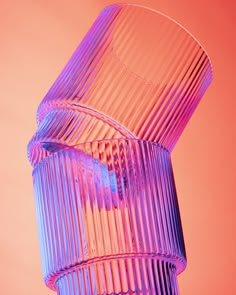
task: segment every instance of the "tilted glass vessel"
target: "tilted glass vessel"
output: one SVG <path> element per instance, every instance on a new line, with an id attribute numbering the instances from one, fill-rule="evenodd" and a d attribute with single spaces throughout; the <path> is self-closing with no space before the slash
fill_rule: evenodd
<path id="1" fill-rule="evenodd" d="M 37 115 L 38 129 L 28 145 L 28 155 L 33 167 L 33 176 L 43 272 L 46 285 L 61 295 L 94 294 L 130 294 L 167 295 L 178 294 L 178 290 L 176 277 L 186 267 L 186 257 L 182 230 L 170 156 L 174 146 L 212 79 L 212 70 L 209 58 L 202 47 L 185 29 L 169 18 L 152 10 L 140 6 L 125 4 L 118 4 L 107 7 L 103 10 L 39 106 Z"/>

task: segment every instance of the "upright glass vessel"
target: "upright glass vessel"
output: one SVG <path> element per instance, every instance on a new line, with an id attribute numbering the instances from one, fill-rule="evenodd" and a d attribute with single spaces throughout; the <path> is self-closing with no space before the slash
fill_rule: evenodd
<path id="1" fill-rule="evenodd" d="M 37 115 L 38 129 L 28 145 L 28 154 L 33 167 L 33 176 L 43 272 L 46 285 L 61 295 L 96 294 L 130 294 L 167 295 L 178 294 L 176 276 L 186 267 L 186 257 L 180 217 L 172 169 L 170 153 L 212 79 L 212 68 L 208 57 L 201 45 L 182 27 L 164 15 L 140 6 L 125 4 L 111 5 L 103 10 L 39 106 Z"/>

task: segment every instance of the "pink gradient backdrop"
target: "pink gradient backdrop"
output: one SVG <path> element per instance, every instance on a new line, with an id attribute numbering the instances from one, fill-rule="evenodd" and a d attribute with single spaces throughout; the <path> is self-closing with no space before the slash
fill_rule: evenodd
<path id="1" fill-rule="evenodd" d="M 180 295 L 209 295 L 236 294 L 234 271 L 236 265 L 235 242 L 236 221 L 235 214 L 236 205 L 234 175 L 235 161 L 234 154 L 236 135 L 235 127 L 236 123 L 234 89 L 233 90 L 236 64 L 235 56 L 236 46 L 235 37 L 236 13 L 234 1 L 220 0 L 210 1 L 130 0 L 129 3 L 141 4 L 163 12 L 184 25 L 203 45 L 212 59 L 214 71 L 214 80 L 173 152 L 173 163 L 188 257 L 188 266 L 185 272 L 179 276 Z M 35 117 L 37 106 L 103 7 L 114 2 L 89 0 L 83 1 L 76 0 L 60 1 L 15 1 L 1 1 L 0 34 L 1 38 L 0 55 L 1 62 L 0 71 L 1 106 L 0 127 L 1 136 L 0 171 L 1 182 L 0 189 L 0 269 L 1 295 L 45 295 L 53 293 L 44 286 L 42 280 L 31 176 L 31 169 L 26 156 L 26 144 L 36 128 Z"/>

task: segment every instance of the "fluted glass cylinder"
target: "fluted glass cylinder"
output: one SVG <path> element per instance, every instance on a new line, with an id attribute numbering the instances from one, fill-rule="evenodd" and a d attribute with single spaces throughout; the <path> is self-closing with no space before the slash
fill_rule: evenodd
<path id="1" fill-rule="evenodd" d="M 212 70 L 210 61 L 208 56 L 200 44 L 181 26 L 169 18 L 155 11 L 140 6 L 123 4 L 109 6 L 103 10 L 39 106 L 37 115 L 39 127 L 29 146 L 30 161 L 34 164 L 50 153 L 51 149 L 55 150 L 55 144 L 52 148 L 50 142 L 56 142 L 61 145 L 74 145 L 80 143 L 107 138 L 115 138 L 128 137 L 157 142 L 171 151 L 211 81 L 212 77 Z"/>
<path id="2" fill-rule="evenodd" d="M 41 240 L 41 256 L 44 257 L 43 272 L 47 285 L 62 294 L 67 290 L 65 294 L 168 294 L 177 294 L 176 275 L 184 269 L 186 262 L 186 258 L 177 200 L 169 152 L 158 144 L 132 139 L 114 139 L 87 143 L 61 150 L 46 158 L 36 165 L 33 172 L 38 221 Z"/>
<path id="3" fill-rule="evenodd" d="M 123 294 L 178 295 L 177 276 L 186 267 L 186 255 L 176 192 L 171 162 L 171 152 L 183 130 L 212 79 L 212 70 L 209 58 L 199 42 L 177 23 L 164 15 L 138 5 L 118 4 L 107 7 L 103 10 L 39 106 L 37 114 L 38 128 L 28 145 L 28 155 L 33 168 L 33 176 L 43 274 L 46 285 L 61 295 L 119 295 Z"/>

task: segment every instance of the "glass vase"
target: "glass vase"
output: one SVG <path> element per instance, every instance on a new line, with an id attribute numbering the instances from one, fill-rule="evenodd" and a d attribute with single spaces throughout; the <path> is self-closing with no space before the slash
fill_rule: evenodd
<path id="1" fill-rule="evenodd" d="M 28 144 L 28 155 L 33 168 L 33 178 L 43 273 L 46 285 L 61 295 L 119 295 L 123 294 L 170 295 L 178 295 L 177 276 L 186 267 L 186 255 L 176 192 L 171 162 L 171 152 L 212 79 L 212 67 L 208 56 L 198 41 L 184 28 L 166 16 L 153 10 L 136 5 L 116 4 L 107 7 L 102 11 L 41 103 L 37 112 L 38 129 Z"/>

